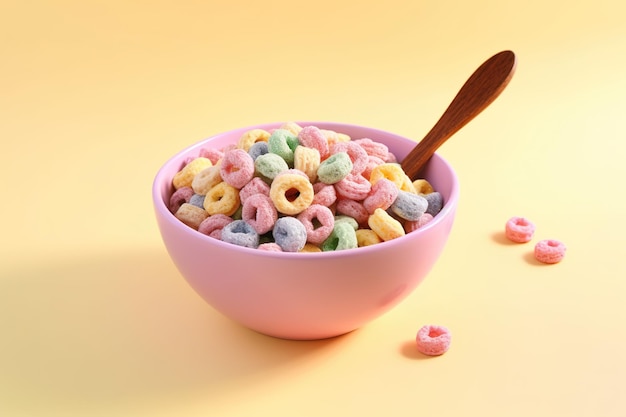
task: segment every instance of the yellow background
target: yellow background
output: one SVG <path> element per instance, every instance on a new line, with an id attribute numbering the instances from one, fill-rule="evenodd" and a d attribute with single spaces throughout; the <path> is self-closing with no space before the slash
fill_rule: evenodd
<path id="1" fill-rule="evenodd" d="M 0 207 L 0 416 L 402 416 L 622 416 L 626 411 L 624 388 L 626 369 L 625 167 L 626 53 L 625 9 L 621 0 L 547 1 L 263 1 L 1 1 L 0 6 L 0 116 L 2 200 Z M 495 103 L 443 146 L 439 152 L 455 166 L 463 189 L 455 226 L 443 255 L 424 283 L 397 308 L 362 329 L 330 341 L 292 342 L 259 335 L 230 322 L 203 303 L 178 274 L 165 252 L 153 216 L 149 190 L 156 170 L 172 153 L 213 134 L 257 123 L 302 120 L 341 121 L 385 129 L 419 140 L 432 126 L 469 74 L 489 56 L 507 48 L 516 52 L 519 65 L 510 85 Z M 431 323 L 450 327 L 454 339 L 450 350 L 441 357 L 427 358 L 414 351 L 413 338 L 420 326 Z M 561 239 L 569 248 L 564 262 L 549 266 L 537 264 L 531 255 L 534 242 L 546 238 Z M 526 216 L 538 226 L 534 241 L 527 244 L 509 244 L 501 235 L 510 216 Z"/>

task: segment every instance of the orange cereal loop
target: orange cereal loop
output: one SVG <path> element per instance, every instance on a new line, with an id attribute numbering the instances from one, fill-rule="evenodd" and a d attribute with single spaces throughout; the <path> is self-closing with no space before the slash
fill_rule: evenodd
<path id="1" fill-rule="evenodd" d="M 220 159 L 216 164 L 210 167 L 204 169 L 197 174 L 196 174 L 191 183 L 191 187 L 196 194 L 202 195 L 206 195 L 209 190 L 219 183 L 223 181 L 220 171 L 222 162 Z"/>
<path id="2" fill-rule="evenodd" d="M 356 235 L 358 247 L 363 247 L 368 246 L 379 243 L 383 241 L 373 230 L 369 229 L 356 229 Z"/>
<path id="3" fill-rule="evenodd" d="M 368 224 L 371 230 L 372 230 L 384 241 L 388 241 L 405 235 L 405 230 L 400 222 L 392 217 L 384 210 L 380 208 L 377 208 L 372 215 L 369 216 L 368 220 Z"/>
<path id="4" fill-rule="evenodd" d="M 252 130 L 245 132 L 240 138 L 237 144 L 237 148 L 245 150 L 247 152 L 254 143 L 261 142 L 267 142 L 270 136 L 270 133 L 262 129 L 252 129 Z"/>
<path id="5" fill-rule="evenodd" d="M 276 177 L 272 183 L 270 189 L 270 197 L 278 212 L 289 215 L 296 215 L 300 213 L 310 206 L 314 197 L 314 192 L 312 184 L 305 175 L 286 173 Z"/>
<path id="6" fill-rule="evenodd" d="M 208 191 L 205 197 L 203 205 L 209 215 L 222 214 L 229 216 L 231 216 L 236 212 L 240 205 L 239 190 L 224 182 L 220 182 Z"/>
<path id="7" fill-rule="evenodd" d="M 294 135 L 297 136 L 302 129 L 302 127 L 296 123 L 294 122 L 287 122 L 280 126 L 280 129 L 288 130 L 290 132 Z"/>
<path id="8" fill-rule="evenodd" d="M 373 168 L 370 177 L 370 181 L 373 186 L 379 179 L 385 178 L 391 181 L 396 185 L 399 190 L 401 190 L 405 184 L 407 176 L 406 175 L 399 164 L 395 163 L 383 163 Z"/>
<path id="9" fill-rule="evenodd" d="M 194 229 L 198 230 L 200 224 L 209 216 L 207 212 L 203 209 L 194 205 L 187 203 L 183 203 L 177 211 L 176 210 L 175 217 L 177 218 L 185 224 L 190 227 Z"/>
<path id="10" fill-rule="evenodd" d="M 304 146 L 297 146 L 294 152 L 294 168 L 303 172 L 307 175 L 311 183 L 314 183 L 317 179 L 317 171 L 321 162 L 320 154 L 318 150 L 313 148 L 309 148 Z"/>
<path id="11" fill-rule="evenodd" d="M 303 253 L 313 253 L 322 252 L 321 248 L 311 243 L 306 243 L 304 247 L 298 252 Z"/>
<path id="12" fill-rule="evenodd" d="M 415 191 L 419 194 L 429 194 L 435 191 L 433 187 L 427 180 L 423 179 L 418 179 L 412 182 L 415 189 Z"/>
<path id="13" fill-rule="evenodd" d="M 178 189 L 184 187 L 191 187 L 194 176 L 204 169 L 213 165 L 209 158 L 199 157 L 194 159 L 184 166 L 180 171 L 176 173 L 173 179 L 172 183 L 175 189 Z"/>

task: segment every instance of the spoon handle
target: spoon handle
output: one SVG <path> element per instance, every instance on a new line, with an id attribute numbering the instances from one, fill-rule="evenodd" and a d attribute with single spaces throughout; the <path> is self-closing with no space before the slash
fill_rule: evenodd
<path id="1" fill-rule="evenodd" d="M 438 148 L 455 133 L 475 117 L 497 98 L 508 84 L 514 73 L 516 65 L 516 55 L 511 51 L 502 51 L 484 62 L 470 77 L 461 88 L 439 120 L 428 133 L 412 150 L 404 159 L 401 164 L 406 174 L 412 179 L 416 179 L 421 170 Z"/>

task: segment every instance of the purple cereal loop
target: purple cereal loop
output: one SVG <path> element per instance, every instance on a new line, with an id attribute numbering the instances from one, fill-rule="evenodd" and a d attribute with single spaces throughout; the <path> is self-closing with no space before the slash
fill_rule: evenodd
<path id="1" fill-rule="evenodd" d="M 215 214 L 208 217 L 198 226 L 198 231 L 204 234 L 221 240 L 221 232 L 222 228 L 233 221 L 232 217 L 222 214 Z"/>
<path id="2" fill-rule="evenodd" d="M 325 241 L 332 232 L 334 227 L 334 216 L 332 212 L 328 207 L 319 204 L 315 204 L 310 206 L 297 216 L 297 219 L 304 225 L 307 236 L 307 242 L 318 245 Z M 317 227 L 313 224 L 315 219 L 320 225 Z"/>
<path id="3" fill-rule="evenodd" d="M 283 251 L 288 252 L 297 252 L 301 250 L 306 243 L 307 237 L 305 226 L 299 221 L 296 218 L 287 216 L 288 217 L 282 217 L 278 219 L 274 227 L 272 234 L 276 243 L 280 246 Z"/>
<path id="4" fill-rule="evenodd" d="M 259 235 L 250 224 L 242 220 L 235 220 L 222 228 L 222 241 L 240 246 L 251 248 L 257 248 L 259 245 Z"/>
<path id="5" fill-rule="evenodd" d="M 254 161 L 250 155 L 244 149 L 232 149 L 225 153 L 221 163 L 220 174 L 224 182 L 240 190 L 244 186 L 254 177 L 255 169 Z"/>
<path id="6" fill-rule="evenodd" d="M 272 230 L 278 217 L 277 211 L 270 197 L 263 194 L 253 194 L 247 198 L 243 205 L 242 212 L 242 219 L 252 226 L 258 234 L 263 234 Z"/>
<path id="7" fill-rule="evenodd" d="M 190 199 L 194 194 L 193 188 L 185 186 L 187 187 L 182 187 L 175 191 L 170 198 L 168 207 L 171 213 L 176 213 L 183 203 L 189 203 Z"/>

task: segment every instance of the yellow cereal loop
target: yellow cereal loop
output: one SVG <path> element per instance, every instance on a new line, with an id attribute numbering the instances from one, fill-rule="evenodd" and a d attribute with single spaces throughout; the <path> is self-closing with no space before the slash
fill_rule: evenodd
<path id="1" fill-rule="evenodd" d="M 356 233 L 357 243 L 358 247 L 363 247 L 368 246 L 379 243 L 383 241 L 373 230 L 369 229 L 359 229 L 354 233 Z"/>
<path id="2" fill-rule="evenodd" d="M 222 214 L 229 216 L 231 216 L 236 212 L 240 205 L 239 190 L 224 182 L 220 182 L 208 191 L 205 197 L 203 205 L 209 215 Z"/>
<path id="3" fill-rule="evenodd" d="M 208 167 L 212 166 L 211 161 L 207 158 L 202 157 L 198 157 L 190 162 L 178 172 L 174 175 L 172 183 L 175 189 L 178 189 L 184 187 L 190 187 L 193 179 L 197 173 Z"/>
<path id="4" fill-rule="evenodd" d="M 371 230 L 372 230 L 384 241 L 388 241 L 405 235 L 405 231 L 401 223 L 392 217 L 384 210 L 380 208 L 377 208 L 372 215 L 369 216 L 368 220 L 368 224 Z"/>
<path id="5" fill-rule="evenodd" d="M 413 194 L 417 194 L 416 190 L 410 178 L 405 174 L 404 176 L 404 180 L 400 189 L 403 191 L 405 191 Z"/>
<path id="6" fill-rule="evenodd" d="M 427 180 L 423 179 L 418 179 L 412 182 L 417 194 L 429 194 L 435 191 L 433 187 Z"/>
<path id="7" fill-rule="evenodd" d="M 246 151 L 247 152 L 254 143 L 259 142 L 267 142 L 270 136 L 270 133 L 262 129 L 254 129 L 244 133 L 240 138 L 238 142 L 237 147 Z"/>
<path id="8" fill-rule="evenodd" d="M 307 175 L 311 183 L 315 182 L 317 178 L 317 171 L 321 162 L 320 152 L 316 149 L 303 146 L 297 146 L 294 153 L 294 168 L 303 172 Z"/>
<path id="9" fill-rule="evenodd" d="M 219 183 L 223 181 L 220 173 L 221 163 L 221 158 L 216 164 L 210 167 L 204 169 L 197 174 L 195 176 L 192 181 L 191 186 L 194 192 L 201 195 L 206 195 L 209 190 Z"/>
<path id="10" fill-rule="evenodd" d="M 310 206 L 313 200 L 314 195 L 313 186 L 306 176 L 298 174 L 285 173 L 277 176 L 272 183 L 270 189 L 270 197 L 278 212 L 289 215 L 295 215 L 300 213 Z"/>
<path id="11" fill-rule="evenodd" d="M 177 211 L 176 210 L 175 217 L 177 218 L 185 224 L 197 230 L 201 222 L 208 217 L 208 213 L 201 208 L 191 204 L 187 203 L 183 203 Z"/>
<path id="12" fill-rule="evenodd" d="M 385 178 L 391 181 L 401 190 L 406 180 L 406 175 L 399 164 L 395 163 L 384 163 L 379 165 L 372 169 L 370 176 L 370 182 L 373 186 L 378 180 Z"/>
<path id="13" fill-rule="evenodd" d="M 313 253 L 322 252 L 321 248 L 315 245 L 310 243 L 306 243 L 304 247 L 298 252 L 303 253 Z"/>
<path id="14" fill-rule="evenodd" d="M 293 134 L 293 135 L 298 136 L 298 135 L 302 129 L 302 127 L 296 123 L 294 122 L 287 122 L 280 126 L 280 130 L 281 129 L 287 130 Z"/>

